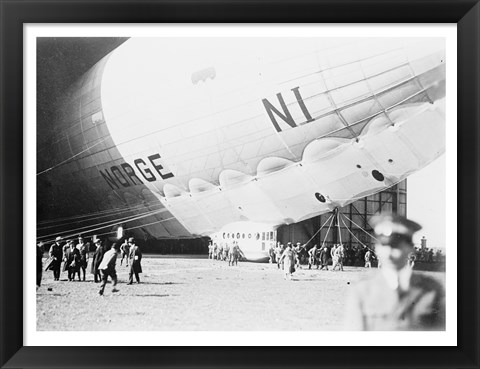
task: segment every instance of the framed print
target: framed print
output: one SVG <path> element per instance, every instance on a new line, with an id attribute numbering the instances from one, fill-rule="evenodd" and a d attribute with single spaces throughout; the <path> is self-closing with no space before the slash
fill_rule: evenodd
<path id="1" fill-rule="evenodd" d="M 1 333 L 0 360 L 2 367 L 377 367 L 406 368 L 479 366 L 478 345 L 478 178 L 479 3 L 475 1 L 455 2 L 298 2 L 278 1 L 251 3 L 162 2 L 2 2 L 1 229 Z"/>

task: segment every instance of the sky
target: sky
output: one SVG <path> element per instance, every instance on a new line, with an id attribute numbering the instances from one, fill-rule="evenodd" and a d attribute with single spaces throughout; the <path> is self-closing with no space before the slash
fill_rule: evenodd
<path id="1" fill-rule="evenodd" d="M 442 156 L 421 170 L 408 177 L 407 182 L 407 217 L 417 222 L 422 225 L 422 229 L 414 236 L 414 243 L 420 245 L 420 240 L 424 235 L 427 239 L 427 247 L 445 248 L 446 232 L 446 184 L 445 180 L 446 168 L 446 164 L 445 155 Z"/>

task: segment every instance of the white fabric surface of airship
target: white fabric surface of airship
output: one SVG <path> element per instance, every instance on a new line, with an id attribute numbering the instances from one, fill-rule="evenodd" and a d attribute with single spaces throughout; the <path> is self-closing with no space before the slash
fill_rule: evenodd
<path id="1" fill-rule="evenodd" d="M 55 206 L 79 215 L 125 207 L 138 216 L 115 219 L 113 212 L 109 225 L 126 222 L 126 229 L 140 229 L 155 238 L 197 237 L 214 234 L 239 221 L 274 226 L 294 223 L 319 215 L 390 187 L 433 161 L 445 152 L 445 41 L 441 38 L 131 38 L 104 58 L 72 86 L 59 105 L 58 128 L 48 144 L 38 150 L 39 183 L 48 189 L 51 198 L 45 195 L 43 209 L 48 218 L 59 214 Z"/>

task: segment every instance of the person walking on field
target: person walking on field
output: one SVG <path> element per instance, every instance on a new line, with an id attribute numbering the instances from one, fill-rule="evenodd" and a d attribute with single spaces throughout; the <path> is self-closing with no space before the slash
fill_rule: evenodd
<path id="1" fill-rule="evenodd" d="M 239 252 L 239 247 L 237 243 L 237 241 L 233 241 L 233 242 L 230 247 L 229 252 L 229 266 L 237 265 L 238 264 Z"/>
<path id="2" fill-rule="evenodd" d="M 79 265 L 83 275 L 83 281 L 87 280 L 86 279 L 86 270 L 88 265 L 89 257 L 89 251 L 88 244 L 85 244 L 83 239 L 80 235 L 78 238 L 79 242 L 76 246 L 79 251 L 80 255 L 80 261 Z"/>
<path id="3" fill-rule="evenodd" d="M 368 248 L 366 253 L 364 257 L 365 261 L 365 268 L 371 268 L 372 254 L 370 250 Z"/>
<path id="4" fill-rule="evenodd" d="M 100 282 L 102 278 L 100 272 L 99 267 L 102 261 L 105 251 L 104 247 L 102 245 L 102 241 L 98 238 L 95 242 L 95 244 L 97 248 L 93 256 L 92 261 L 91 272 L 94 276 L 94 282 L 96 283 Z"/>
<path id="5" fill-rule="evenodd" d="M 128 261 L 129 261 L 130 246 L 127 239 L 126 241 L 120 246 L 121 258 L 120 264 L 121 266 L 125 257 L 126 261 L 126 267 L 130 266 L 129 265 Z"/>
<path id="6" fill-rule="evenodd" d="M 335 265 L 337 265 L 338 261 L 337 255 L 336 252 L 337 244 L 333 244 L 333 245 L 330 251 L 330 255 L 332 260 L 332 271 L 335 270 Z"/>
<path id="7" fill-rule="evenodd" d="M 311 269 L 312 265 L 317 266 L 317 270 L 319 268 L 318 257 L 318 250 L 319 250 L 316 244 L 315 244 L 313 248 L 312 248 L 308 251 L 309 257 L 309 269 Z"/>
<path id="8" fill-rule="evenodd" d="M 139 274 L 142 273 L 141 261 L 142 257 L 142 253 L 139 247 L 135 243 L 134 237 L 130 237 L 129 240 L 130 247 L 130 251 L 129 258 L 131 263 L 129 275 L 129 285 L 133 284 L 133 274 L 135 276 L 137 283 L 140 283 L 140 279 Z"/>
<path id="9" fill-rule="evenodd" d="M 293 250 L 291 242 L 288 242 L 286 249 L 283 252 L 281 257 L 280 258 L 280 263 L 284 262 L 283 263 L 283 269 L 285 273 L 285 279 L 291 280 L 292 279 L 292 275 L 295 271 L 296 257 L 294 250 Z"/>
<path id="10" fill-rule="evenodd" d="M 68 275 L 68 281 L 74 281 L 76 275 L 78 272 L 78 278 L 80 282 L 80 254 L 79 250 L 75 246 L 74 241 L 68 241 L 69 248 L 66 249 L 64 257 L 64 271 L 67 271 Z"/>
<path id="11" fill-rule="evenodd" d="M 411 251 L 413 252 L 410 252 L 407 258 L 408 260 L 408 265 L 412 270 L 414 267 L 416 258 L 415 251 Z"/>
<path id="12" fill-rule="evenodd" d="M 102 273 L 102 281 L 99 292 L 99 296 L 103 296 L 109 275 L 113 282 L 113 286 L 112 291 L 114 293 L 120 291 L 116 288 L 117 282 L 116 265 L 116 261 L 119 251 L 119 245 L 116 243 L 114 243 L 111 249 L 104 254 L 101 262 L 98 268 Z"/>
<path id="13" fill-rule="evenodd" d="M 320 251 L 320 253 L 319 257 L 321 266 L 320 265 L 320 269 L 321 271 L 324 267 L 328 272 L 328 250 L 327 246 L 323 246 Z"/>
<path id="14" fill-rule="evenodd" d="M 337 266 L 339 266 L 339 270 L 342 271 L 343 271 L 343 265 L 344 253 L 344 249 L 342 244 L 338 244 L 336 248 L 334 253 L 335 257 L 333 266 L 332 271 L 336 269 Z"/>
<path id="15" fill-rule="evenodd" d="M 50 261 L 47 265 L 46 270 L 53 270 L 54 281 L 59 281 L 61 264 L 63 256 L 63 252 L 61 243 L 63 238 L 59 236 L 55 240 L 55 244 L 52 244 L 49 250 Z"/>
<path id="16" fill-rule="evenodd" d="M 213 259 L 213 250 L 214 246 L 212 241 L 209 241 L 208 250 L 208 260 Z"/>

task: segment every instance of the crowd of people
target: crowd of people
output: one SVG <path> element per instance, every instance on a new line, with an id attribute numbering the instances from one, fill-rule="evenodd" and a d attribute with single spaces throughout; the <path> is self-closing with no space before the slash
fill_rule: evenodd
<path id="1" fill-rule="evenodd" d="M 440 330 L 445 328 L 445 301 L 444 287 L 434 279 L 413 269 L 419 254 L 427 262 L 433 259 L 433 249 L 415 249 L 412 239 L 413 234 L 421 228 L 418 224 L 401 216 L 393 214 L 374 216 L 371 221 L 376 237 L 375 251 L 365 246 L 360 254 L 364 268 L 370 268 L 376 259 L 380 269 L 368 280 L 358 282 L 351 291 L 346 303 L 347 330 Z M 120 266 L 125 260 L 125 265 L 130 268 L 128 284 L 132 284 L 135 276 L 136 283 L 140 283 L 142 253 L 132 236 L 123 242 L 113 243 L 107 251 L 107 244 L 98 239 L 94 241 L 95 249 L 90 259 L 90 246 L 80 235 L 76 243 L 72 240 L 64 240 L 59 236 L 49 248 L 45 270 L 52 270 L 54 281 L 60 281 L 61 270 L 67 273 L 68 281 L 85 281 L 87 268 L 91 259 L 91 270 L 96 283 L 101 283 L 98 293 L 102 296 L 109 278 L 113 281 L 112 293 L 118 292 L 117 286 L 116 259 L 121 253 Z M 328 266 L 331 260 L 331 271 L 343 271 L 348 249 L 342 244 L 315 246 L 308 249 L 306 244 L 288 242 L 285 246 L 279 242 L 269 249 L 270 263 L 283 271 L 286 280 L 291 280 L 293 273 L 307 263 L 309 269 L 329 270 Z M 217 244 L 211 241 L 208 247 L 209 259 L 227 262 L 229 266 L 234 266 L 244 256 L 236 240 L 228 244 Z M 37 246 L 37 287 L 41 284 L 42 259 L 44 245 L 40 242 Z M 417 302 L 412 309 L 412 301 Z"/>
<path id="2" fill-rule="evenodd" d="M 141 283 L 139 274 L 142 273 L 141 261 L 142 257 L 142 253 L 134 238 L 130 237 L 123 241 L 115 242 L 109 246 L 107 242 L 100 239 L 95 239 L 92 246 L 90 242 L 85 242 L 82 236 L 78 236 L 77 242 L 71 239 L 64 240 L 60 235 L 48 249 L 48 257 L 45 264 L 45 269 L 43 266 L 43 257 L 45 250 L 45 245 L 42 241 L 37 244 L 37 288 L 41 286 L 42 274 L 42 270 L 53 272 L 53 281 L 60 281 L 61 271 L 66 272 L 67 276 L 67 280 L 73 282 L 78 276 L 78 281 L 86 281 L 86 271 L 90 262 L 90 270 L 95 283 L 100 283 L 99 295 L 103 295 L 109 276 L 113 283 L 112 293 L 119 292 L 116 287 L 118 280 L 116 272 L 116 261 L 119 254 L 121 254 L 120 266 L 126 259 L 126 267 L 129 267 L 129 279 L 127 284 L 132 285 L 134 276 L 137 283 Z M 89 257 L 93 251 L 92 258 Z"/>
<path id="3" fill-rule="evenodd" d="M 300 268 L 304 265 L 308 264 L 308 269 L 315 267 L 320 270 L 324 269 L 334 271 L 344 271 L 344 265 L 353 265 L 350 263 L 345 263 L 347 255 L 346 248 L 343 244 L 334 244 L 330 247 L 324 244 L 320 248 L 316 244 L 308 250 L 307 245 L 303 245 L 298 241 L 295 246 L 289 241 L 286 246 L 278 241 L 277 244 L 269 249 L 269 262 L 277 265 L 278 269 L 284 270 L 286 274 L 285 278 L 290 279 L 294 271 Z M 372 267 L 372 261 L 376 258 L 372 250 L 365 247 L 365 251 L 361 255 L 364 267 Z M 288 268 L 284 267 L 285 259 L 290 267 Z M 331 261 L 331 269 L 327 268 Z M 288 261 L 292 258 L 293 262 Z"/>
<path id="4" fill-rule="evenodd" d="M 225 243 L 217 244 L 216 242 L 210 241 L 208 247 L 208 258 L 212 260 L 217 260 L 227 262 L 229 266 L 234 266 L 238 265 L 238 260 L 245 260 L 245 256 L 239 246 L 237 241 L 233 241 L 233 242 L 229 244 Z"/>

